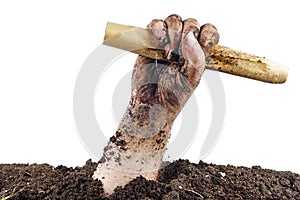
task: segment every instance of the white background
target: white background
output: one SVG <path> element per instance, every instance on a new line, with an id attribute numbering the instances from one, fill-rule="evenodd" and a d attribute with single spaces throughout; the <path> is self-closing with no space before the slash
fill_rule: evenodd
<path id="1" fill-rule="evenodd" d="M 81 143 L 77 133 L 73 118 L 73 95 L 74 85 L 81 66 L 87 57 L 102 41 L 107 21 L 143 27 L 153 18 L 164 18 L 173 13 L 180 14 L 183 18 L 194 17 L 202 23 L 210 22 L 216 25 L 221 36 L 219 44 L 272 59 L 289 66 L 289 80 L 283 85 L 269 84 L 225 74 L 220 74 L 226 94 L 226 118 L 221 138 L 213 152 L 203 161 L 219 164 L 226 164 L 250 166 L 255 165 L 278 170 L 289 170 L 300 174 L 299 152 L 300 154 L 299 102 L 300 70 L 298 64 L 299 33 L 298 24 L 299 14 L 297 1 L 232 1 L 182 1 L 177 0 L 167 1 L 109 1 L 12 1 L 0 1 L 0 163 L 49 163 L 55 166 L 61 164 L 69 166 L 82 165 L 91 157 Z M 193 156 L 201 148 L 197 143 L 182 157 L 198 162 Z M 207 94 L 205 83 L 201 83 L 196 93 Z M 125 62 L 124 65 L 131 67 L 133 62 Z M 109 119 L 112 114 L 105 112 Z"/>

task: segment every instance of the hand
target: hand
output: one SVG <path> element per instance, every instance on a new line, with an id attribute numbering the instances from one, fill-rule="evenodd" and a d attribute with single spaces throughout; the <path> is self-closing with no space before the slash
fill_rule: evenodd
<path id="1" fill-rule="evenodd" d="M 215 27 L 211 24 L 207 24 L 200 27 L 198 22 L 194 19 L 189 19 L 182 21 L 178 15 L 171 15 L 165 21 L 159 20 L 154 20 L 147 26 L 161 43 L 161 47 L 165 50 L 169 62 L 165 62 L 148 58 L 142 56 L 138 56 L 134 68 L 132 79 L 132 95 L 128 106 L 116 132 L 110 139 L 93 177 L 102 181 L 105 194 L 111 194 L 116 186 L 123 186 L 136 177 L 141 175 L 150 180 L 156 180 L 158 175 L 158 171 L 161 164 L 166 145 L 169 138 L 173 122 L 183 106 L 199 83 L 202 74 L 205 68 L 205 57 L 213 45 L 218 42 L 219 36 Z"/>
<path id="2" fill-rule="evenodd" d="M 165 50 L 166 55 L 170 62 L 165 62 L 148 58 L 142 56 L 138 56 L 134 68 L 132 79 L 132 96 L 130 104 L 132 113 L 141 115 L 141 110 L 136 107 L 158 104 L 163 106 L 168 111 L 168 118 L 170 122 L 174 120 L 199 83 L 202 74 L 205 68 L 205 58 L 208 54 L 212 46 L 217 43 L 219 39 L 219 35 L 216 28 L 211 24 L 206 24 L 200 27 L 199 23 L 195 19 L 191 18 L 182 21 L 181 17 L 177 15 L 171 15 L 164 20 L 155 19 L 146 27 L 151 30 L 153 34 L 161 43 L 161 48 Z"/>

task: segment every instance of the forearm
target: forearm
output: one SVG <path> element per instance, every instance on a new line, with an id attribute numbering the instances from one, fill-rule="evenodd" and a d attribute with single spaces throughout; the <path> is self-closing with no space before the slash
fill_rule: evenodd
<path id="1" fill-rule="evenodd" d="M 111 193 L 116 186 L 123 186 L 131 180 L 141 175 L 150 180 L 156 180 L 167 142 L 170 136 L 170 129 L 171 125 L 168 124 L 156 123 L 159 119 L 155 118 L 152 119 L 155 123 L 151 123 L 148 119 L 150 115 L 145 112 L 140 112 L 138 116 L 131 114 L 132 108 L 130 104 L 120 123 L 119 127 L 106 146 L 103 156 L 94 175 L 102 181 L 105 192 Z M 144 106 L 135 108 L 141 111 L 145 109 Z M 155 113 L 155 110 L 151 111 Z M 157 116 L 155 115 L 151 117 Z"/>

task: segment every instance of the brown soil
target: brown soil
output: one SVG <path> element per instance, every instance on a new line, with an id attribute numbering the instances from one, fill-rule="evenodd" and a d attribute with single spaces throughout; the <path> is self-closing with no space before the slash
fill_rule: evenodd
<path id="1" fill-rule="evenodd" d="M 175 161 L 161 170 L 158 182 L 145 180 L 143 177 L 138 177 L 123 188 L 117 188 L 114 193 L 108 198 L 101 198 L 102 189 L 101 182 L 92 179 L 92 174 L 95 169 L 97 164 L 88 160 L 83 167 L 70 168 L 63 166 L 59 166 L 55 168 L 47 164 L 35 164 L 31 165 L 23 164 L 4 164 L 0 165 L 0 200 L 14 193 L 15 196 L 6 199 L 38 200 L 41 199 L 46 200 L 65 199 L 63 200 L 88 199 L 103 199 L 110 200 L 114 199 L 123 200 L 141 200 L 160 199 L 164 200 L 183 199 L 215 199 L 277 199 L 283 200 L 300 199 L 300 175 L 290 172 L 281 172 L 272 170 L 264 169 L 258 166 L 250 168 L 207 164 L 203 162 L 196 164 L 190 163 L 186 160 Z"/>

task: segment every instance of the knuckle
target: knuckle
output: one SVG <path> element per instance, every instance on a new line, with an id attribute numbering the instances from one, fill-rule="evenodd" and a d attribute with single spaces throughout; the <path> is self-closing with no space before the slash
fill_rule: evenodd
<path id="1" fill-rule="evenodd" d="M 219 39 L 219 35 L 217 30 L 215 26 L 209 23 L 204 25 L 200 28 L 200 34 L 198 40 L 199 42 L 206 54 L 209 52 L 213 45 L 218 43 Z"/>
<path id="2" fill-rule="evenodd" d="M 182 32 L 183 36 L 189 33 L 189 32 L 193 32 L 194 36 L 197 38 L 198 38 L 200 29 L 200 25 L 198 21 L 196 19 L 192 18 L 189 18 L 183 21 L 184 26 Z"/>
<path id="3" fill-rule="evenodd" d="M 179 31 L 178 32 L 182 30 L 182 19 L 179 15 L 175 14 L 173 14 L 169 16 L 165 19 L 165 22 L 167 26 L 167 28 L 175 31 Z"/>
<path id="4" fill-rule="evenodd" d="M 155 19 L 148 24 L 147 29 L 150 29 L 154 37 L 163 45 L 167 43 L 168 42 L 167 29 L 165 22 L 163 20 Z"/>

